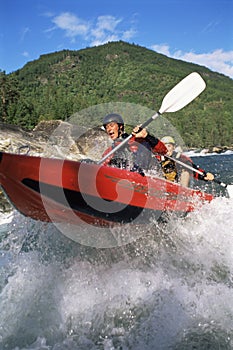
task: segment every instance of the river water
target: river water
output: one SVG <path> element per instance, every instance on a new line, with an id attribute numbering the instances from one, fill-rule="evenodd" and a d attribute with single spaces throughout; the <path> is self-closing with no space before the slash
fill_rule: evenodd
<path id="1" fill-rule="evenodd" d="M 184 219 L 172 219 L 166 224 L 158 229 L 157 224 L 136 241 L 121 247 L 103 249 L 84 246 L 67 238 L 52 224 L 40 223 L 24 217 L 16 211 L 0 215 L 0 349 L 15 350 L 29 349 L 34 350 L 94 350 L 101 349 L 108 350 L 119 349 L 123 350 L 212 349 L 233 349 L 233 199 L 220 196 Z M 224 182 L 233 184 L 233 154 L 192 158 L 195 162 L 205 169 L 217 173 Z M 218 184 L 214 188 L 218 193 Z"/>

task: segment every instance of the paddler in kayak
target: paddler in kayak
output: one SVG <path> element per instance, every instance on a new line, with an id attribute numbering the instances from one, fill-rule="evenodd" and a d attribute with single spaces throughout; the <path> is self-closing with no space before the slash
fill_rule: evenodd
<path id="1" fill-rule="evenodd" d="M 183 186 L 188 187 L 190 182 L 191 176 L 198 180 L 213 181 L 215 176 L 210 172 L 206 172 L 198 166 L 194 164 L 190 158 L 180 152 L 176 151 L 176 146 L 174 138 L 170 136 L 165 136 L 160 140 L 165 144 L 168 151 L 167 155 L 173 158 L 174 160 L 172 160 L 163 155 L 161 156 L 157 156 L 157 158 L 160 162 L 163 172 L 164 177 L 168 180 L 174 182 L 179 182 Z M 175 160 L 179 160 L 183 163 L 188 165 L 195 169 L 197 169 L 203 172 L 203 176 L 195 172 L 188 170 L 184 167 L 176 162 Z"/>
<path id="2" fill-rule="evenodd" d="M 152 158 L 152 154 L 166 155 L 167 149 L 165 145 L 157 138 L 149 134 L 146 129 L 141 129 L 140 126 L 136 126 L 133 130 L 133 136 L 128 143 L 118 150 L 105 160 L 104 165 L 107 165 L 138 172 L 142 175 L 144 175 L 144 171 L 149 169 L 151 167 L 153 159 Z M 105 116 L 103 120 L 103 125 L 107 133 L 113 142 L 111 147 L 104 152 L 103 157 L 106 155 L 123 140 L 129 136 L 124 130 L 124 121 L 121 115 L 116 113 L 112 113 Z"/>

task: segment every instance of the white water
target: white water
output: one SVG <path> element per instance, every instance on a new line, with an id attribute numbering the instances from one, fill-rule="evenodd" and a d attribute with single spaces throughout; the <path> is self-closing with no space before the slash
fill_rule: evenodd
<path id="1" fill-rule="evenodd" d="M 110 249 L 98 249 L 85 247 L 71 241 L 62 235 L 50 224 L 44 224 L 27 219 L 15 212 L 11 222 L 9 217 L 1 226 L 2 239 L 0 248 L 2 252 L 1 258 L 0 331 L 0 349 L 44 349 L 62 350 L 99 349 L 111 350 L 118 349 L 150 350 L 155 349 L 233 349 L 233 231 L 233 199 L 218 198 L 197 212 L 191 214 L 184 220 L 171 221 L 161 230 L 154 228 L 144 237 L 133 243 L 123 247 Z"/>
<path id="2" fill-rule="evenodd" d="M 215 153 L 217 152 L 209 153 L 208 153 L 204 150 L 200 151 L 190 151 L 182 152 L 185 154 L 190 157 L 203 157 L 216 156 L 220 156 L 233 155 L 233 151 L 229 150 L 226 151 L 222 153 L 218 154 Z"/>

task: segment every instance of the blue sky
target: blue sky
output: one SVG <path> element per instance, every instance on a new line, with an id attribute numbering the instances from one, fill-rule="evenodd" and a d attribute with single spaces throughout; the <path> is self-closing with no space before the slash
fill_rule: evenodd
<path id="1" fill-rule="evenodd" d="M 171 57 L 199 64 L 233 78 L 233 0 L 146 0 L 142 1 L 136 0 L 81 0 L 2 0 L 0 16 L 0 70 L 9 73 L 23 67 L 28 62 L 39 58 L 41 54 L 49 53 L 65 49 L 78 50 L 84 48 L 103 44 L 109 41 L 123 40 L 128 42 L 137 44 L 164 54 Z"/>

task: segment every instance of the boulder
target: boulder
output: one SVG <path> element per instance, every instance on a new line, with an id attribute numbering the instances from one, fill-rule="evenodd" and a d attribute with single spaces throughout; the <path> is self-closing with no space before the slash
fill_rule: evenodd
<path id="1" fill-rule="evenodd" d="M 78 160 L 85 158 L 90 158 L 94 160 L 101 159 L 103 151 L 110 145 L 109 139 L 104 130 L 97 127 L 90 129 L 58 120 L 54 120 L 50 121 L 42 121 L 31 131 L 27 131 L 23 130 L 19 127 L 6 124 L 0 123 L 0 151 L 12 153 L 26 153 L 30 155 L 60 158 L 64 158 Z"/>

